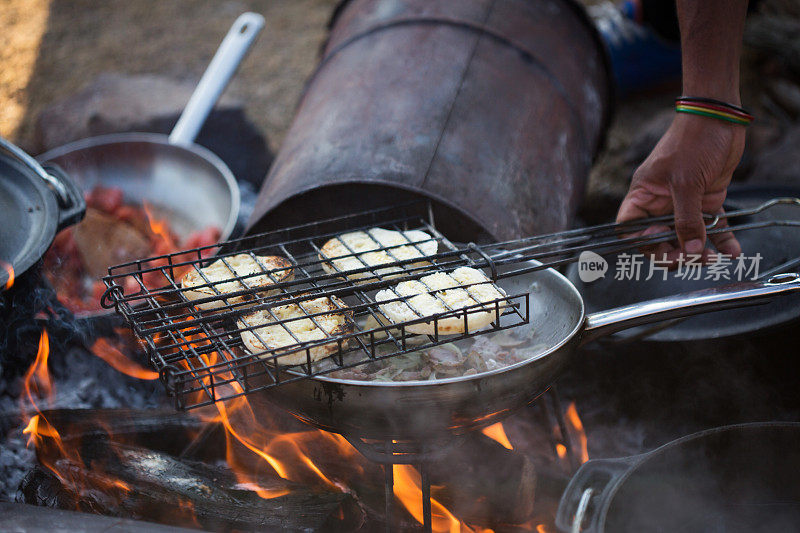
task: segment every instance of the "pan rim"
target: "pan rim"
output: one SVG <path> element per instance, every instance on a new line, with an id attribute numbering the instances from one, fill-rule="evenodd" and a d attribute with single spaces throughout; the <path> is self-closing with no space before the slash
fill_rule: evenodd
<path id="1" fill-rule="evenodd" d="M 161 146 L 165 145 L 190 152 L 213 166 L 220 173 L 230 192 L 231 202 L 231 210 L 225 225 L 221 230 L 220 240 L 225 240 L 232 234 L 237 222 L 241 205 L 240 191 L 237 180 L 226 164 L 215 154 L 208 149 L 195 143 L 185 144 L 173 144 L 169 142 L 167 135 L 158 133 L 134 132 L 121 132 L 90 137 L 70 142 L 47 151 L 36 157 L 39 162 L 49 162 L 56 158 L 72 154 L 78 151 L 126 142 L 155 144 Z"/>
<path id="2" fill-rule="evenodd" d="M 40 177 L 34 174 L 31 168 L 18 161 L 3 160 L 7 165 L 25 178 L 26 182 L 36 191 L 37 199 L 30 198 L 32 202 L 41 201 L 44 212 L 43 216 L 44 223 L 28 232 L 23 246 L 28 248 L 27 253 L 18 252 L 12 257 L 0 258 L 4 262 L 8 263 L 12 269 L 15 277 L 21 276 L 39 261 L 50 247 L 57 233 L 58 208 L 56 199 L 53 194 L 42 181 Z"/>
<path id="3" fill-rule="evenodd" d="M 327 376 L 316 376 L 310 379 L 335 385 L 387 388 L 398 387 L 418 387 L 423 386 L 434 387 L 480 380 L 515 370 L 551 355 L 561 349 L 575 338 L 583 329 L 585 322 L 585 304 L 581 295 L 573 283 L 564 275 L 552 268 L 546 268 L 537 272 L 546 272 L 567 285 L 580 304 L 580 310 L 579 317 L 571 331 L 559 342 L 540 354 L 511 365 L 489 371 L 467 376 L 462 376 L 432 380 L 420 380 L 396 382 L 392 381 L 382 382 L 332 378 Z M 286 373 L 299 376 L 305 375 L 297 371 L 285 370 Z M 531 260 L 527 261 L 536 266 L 541 265 L 540 261 Z"/>

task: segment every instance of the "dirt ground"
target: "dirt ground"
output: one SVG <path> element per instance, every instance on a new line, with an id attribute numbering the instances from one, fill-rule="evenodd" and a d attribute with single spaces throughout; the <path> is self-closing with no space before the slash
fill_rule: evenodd
<path id="1" fill-rule="evenodd" d="M 318 52 L 326 34 L 326 25 L 337 0 L 93 0 L 0 0 L 0 134 L 24 146 L 31 144 L 35 119 L 40 111 L 50 104 L 79 90 L 103 72 L 166 74 L 177 79 L 197 81 L 235 18 L 242 12 L 255 11 L 265 16 L 266 25 L 228 90 L 245 102 L 248 115 L 267 136 L 272 146 L 277 147 L 292 119 L 294 108 L 306 78 L 316 64 Z"/>

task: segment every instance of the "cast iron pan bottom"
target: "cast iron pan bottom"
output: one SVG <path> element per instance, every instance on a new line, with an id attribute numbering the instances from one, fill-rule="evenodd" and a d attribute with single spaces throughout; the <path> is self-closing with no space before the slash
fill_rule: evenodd
<path id="1" fill-rule="evenodd" d="M 800 427 L 775 425 L 730 428 L 663 449 L 641 463 L 620 486 L 613 498 L 606 517 L 605 532 L 783 532 L 800 531 Z"/>

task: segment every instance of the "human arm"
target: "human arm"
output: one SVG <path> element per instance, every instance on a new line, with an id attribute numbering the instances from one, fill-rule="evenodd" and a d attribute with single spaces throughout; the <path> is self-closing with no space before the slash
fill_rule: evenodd
<path id="1" fill-rule="evenodd" d="M 617 218 L 619 222 L 646 217 L 674 213 L 680 249 L 664 242 L 654 252 L 659 256 L 666 254 L 669 259 L 676 259 L 681 250 L 689 254 L 705 253 L 706 233 L 702 213 L 720 213 L 732 174 L 740 159 L 744 148 L 744 127 L 708 117 L 677 113 L 672 124 L 651 153 L 634 174 L 630 188 L 621 205 Z M 747 5 L 747 0 L 677 0 L 680 27 L 683 76 L 683 95 L 712 98 L 740 106 L 739 68 L 742 36 Z M 711 240 L 720 252 L 736 256 L 742 251 L 732 233 L 712 235 Z M 647 233 L 662 231 L 664 227 L 653 227 Z"/>

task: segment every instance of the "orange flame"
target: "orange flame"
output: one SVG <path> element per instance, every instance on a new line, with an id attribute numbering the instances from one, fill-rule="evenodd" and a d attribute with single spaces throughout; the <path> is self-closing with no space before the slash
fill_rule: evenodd
<path id="1" fill-rule="evenodd" d="M 268 468 L 280 478 L 292 482 L 317 484 L 341 491 L 349 491 L 323 459 L 337 454 L 348 459 L 347 479 L 366 473 L 360 461 L 366 461 L 344 437 L 318 430 L 287 432 L 272 428 L 271 420 L 257 419 L 246 396 L 241 395 L 225 403 L 217 402 L 214 410 L 195 411 L 207 423 L 221 424 L 226 432 L 226 458 L 240 485 L 267 499 L 280 497 L 290 493 L 289 485 L 264 487 L 260 482 L 258 473 L 261 468 Z M 29 436 L 29 443 L 36 445 L 57 445 L 60 456 L 82 465 L 79 449 L 66 449 L 59 433 L 43 416 L 36 404 L 35 398 L 53 394 L 53 385 L 47 370 L 50 343 L 47 333 L 43 330 L 36 359 L 25 375 L 26 397 L 37 413 L 29 419 L 23 433 Z M 394 493 L 415 519 L 422 523 L 422 495 L 418 472 L 411 466 L 395 465 L 393 471 L 395 480 Z M 120 372 L 142 379 L 155 379 L 157 373 L 146 370 L 124 356 L 121 351 L 104 339 L 93 345 L 93 351 Z M 431 501 L 434 531 L 445 532 L 494 533 L 489 529 L 478 528 L 464 523 L 434 497 Z M 185 334 L 204 366 L 211 366 L 223 360 L 219 353 L 208 352 L 210 341 L 190 328 L 194 335 Z M 227 387 L 236 395 L 245 392 L 231 373 L 216 375 L 218 390 Z M 501 423 L 485 429 L 485 433 L 509 449 L 511 445 Z M 81 480 L 74 479 L 71 471 L 59 472 L 57 464 L 42 463 L 63 481 L 79 487 Z M 105 490 L 119 494 L 133 490 L 123 480 L 109 480 Z M 179 507 L 191 513 L 191 502 L 178 502 Z M 211 375 L 200 378 L 207 385 L 211 385 Z M 185 368 L 189 368 L 188 361 L 181 361 Z"/>
<path id="2" fill-rule="evenodd" d="M 8 278 L 3 287 L 3 290 L 7 290 L 11 288 L 14 284 L 15 276 L 14 270 L 11 264 L 5 261 L 0 260 L 0 267 L 7 273 Z"/>
<path id="3" fill-rule="evenodd" d="M 258 486 L 253 476 L 242 465 L 242 461 L 237 455 L 233 442 L 237 442 L 267 463 L 279 477 L 290 481 L 303 482 L 320 482 L 336 490 L 343 490 L 344 487 L 327 476 L 309 456 L 308 444 L 320 440 L 321 431 L 310 431 L 290 433 L 279 433 L 266 429 L 256 418 L 246 398 L 240 397 L 231 402 L 232 408 L 219 402 L 215 405 L 220 413 L 218 419 L 227 431 L 228 441 L 226 455 L 229 465 L 237 476 L 239 482 L 251 486 Z M 257 494 L 266 499 L 278 497 L 289 493 L 287 489 L 270 490 L 259 487 Z"/>
<path id="4" fill-rule="evenodd" d="M 483 434 L 499 443 L 506 448 L 513 451 L 513 447 L 510 442 L 506 434 L 502 423 L 498 422 L 499 423 L 494 424 L 483 429 L 482 432 Z"/>
<path id="5" fill-rule="evenodd" d="M 576 407 L 574 402 L 571 402 L 566 412 L 567 420 L 578 437 L 581 451 L 581 463 L 585 463 L 589 460 L 588 447 L 588 440 L 581 420 L 578 415 Z"/>
<path id="6" fill-rule="evenodd" d="M 48 371 L 49 345 L 49 337 L 46 330 L 42 330 L 40 337 L 36 358 L 25 374 L 23 384 L 24 393 L 30 404 L 37 412 L 39 411 L 36 400 L 34 396 L 41 398 L 50 398 L 54 393 L 54 388 Z"/>
<path id="7" fill-rule="evenodd" d="M 136 378 L 144 380 L 154 380 L 159 378 L 159 373 L 146 369 L 123 355 L 120 350 L 115 347 L 106 339 L 100 338 L 92 345 L 91 350 L 95 355 L 102 359 L 112 367 L 123 374 Z"/>
<path id="8" fill-rule="evenodd" d="M 29 419 L 23 431 L 23 435 L 28 435 L 28 446 L 41 446 L 44 437 L 49 437 L 58 449 L 61 456 L 67 456 L 68 452 L 65 448 L 59 433 L 46 419 L 42 414 L 37 402 L 37 398 L 50 401 L 54 392 L 54 387 L 48 371 L 48 361 L 50 352 L 49 345 L 49 338 L 47 331 L 43 329 L 39 341 L 37 355 L 34 361 L 26 372 L 23 382 L 24 397 L 21 407 L 22 413 L 27 414 L 32 407 L 36 414 Z M 63 482 L 67 481 L 53 465 L 43 462 L 43 466 L 47 467 Z M 23 402 L 27 398 L 28 406 Z"/>
<path id="9" fill-rule="evenodd" d="M 126 493 L 131 491 L 130 486 L 126 483 L 120 480 L 113 480 L 113 485 L 121 489 L 126 492 Z"/>
<path id="10" fill-rule="evenodd" d="M 210 423 L 221 423 L 225 429 L 227 446 L 226 457 L 240 484 L 254 489 L 259 496 L 266 499 L 274 498 L 288 494 L 288 489 L 267 489 L 259 485 L 234 446 L 238 443 L 262 460 L 282 479 L 299 482 L 319 482 L 337 490 L 347 490 L 344 486 L 331 479 L 311 458 L 308 449 L 310 443 L 325 440 L 350 457 L 356 453 L 345 439 L 332 437 L 319 438 L 327 433 L 320 431 L 311 431 L 291 433 L 281 433 L 267 429 L 256 417 L 246 397 L 240 396 L 226 403 L 219 402 L 215 403 L 218 415 L 211 417 L 206 416 L 205 420 Z M 196 334 L 186 336 L 206 367 L 216 364 L 220 359 L 219 353 L 202 354 L 202 348 L 209 346 L 209 341 Z M 241 394 L 243 389 L 230 373 L 225 372 L 215 378 L 231 382 L 225 386 L 231 388 L 234 394 Z M 201 379 L 208 385 L 213 377 L 209 376 Z M 180 361 L 184 368 L 189 368 L 187 361 Z"/>
<path id="11" fill-rule="evenodd" d="M 23 430 L 23 434 L 29 435 L 28 446 L 38 444 L 41 440 L 41 436 L 46 436 L 60 441 L 60 436 L 57 430 L 51 426 L 43 416 L 39 414 L 32 417 L 25 428 Z M 41 426 L 43 427 L 40 427 L 40 420 L 42 421 Z"/>
<path id="12" fill-rule="evenodd" d="M 210 423 L 221 423 L 226 431 L 226 459 L 241 485 L 253 490 L 263 498 L 274 498 L 286 494 L 288 490 L 265 489 L 258 484 L 251 465 L 240 455 L 240 451 L 251 452 L 280 477 L 289 481 L 304 483 L 316 482 L 337 490 L 350 490 L 321 468 L 312 456 L 312 448 L 318 454 L 338 454 L 352 460 L 348 477 L 363 474 L 364 469 L 358 462 L 361 454 L 342 436 L 318 430 L 285 433 L 269 428 L 269 421 L 257 419 L 246 396 L 242 395 L 228 401 L 215 403 L 217 414 L 212 417 L 207 415 L 203 418 Z M 394 465 L 393 470 L 395 483 L 393 492 L 415 519 L 422 524 L 422 493 L 417 471 L 412 466 Z M 492 529 L 483 529 L 470 526 L 453 515 L 441 502 L 432 497 L 431 502 L 432 508 L 433 530 L 446 532 L 493 533 Z M 184 335 L 206 368 L 221 361 L 221 356 L 216 352 L 205 354 L 210 342 L 199 334 L 189 334 L 188 326 Z M 213 378 L 218 382 L 227 383 L 221 387 L 230 387 L 233 394 L 240 394 L 244 391 L 230 372 L 220 372 Z M 501 424 L 496 424 L 486 429 L 489 436 L 508 448 L 512 447 Z M 200 378 L 206 385 L 210 384 L 212 376 Z M 187 361 L 180 361 L 183 368 L 190 369 Z"/>
<path id="13" fill-rule="evenodd" d="M 169 231 L 169 227 L 168 222 L 164 219 L 160 219 L 156 218 L 152 206 L 147 202 L 143 200 L 143 208 L 151 231 L 160 242 L 162 248 L 157 249 L 157 252 L 162 253 L 169 253 L 178 249 L 176 244 Z"/>
<path id="14" fill-rule="evenodd" d="M 80 491 L 85 484 L 85 480 L 79 477 L 78 472 L 85 468 L 77 445 L 66 445 L 59 432 L 43 415 L 37 401 L 43 399 L 50 402 L 55 390 L 48 369 L 48 361 L 50 353 L 50 345 L 47 331 L 43 330 L 41 334 L 36 358 L 25 374 L 23 384 L 24 393 L 20 410 L 26 415 L 32 407 L 35 412 L 26 423 L 22 433 L 28 436 L 28 446 L 36 446 L 37 455 L 42 466 L 50 470 L 64 485 Z M 130 492 L 130 486 L 122 480 L 116 479 L 105 480 L 100 488 L 104 493 L 117 495 Z M 63 459 L 81 468 L 78 469 L 66 468 L 63 472 L 57 459 Z"/>
<path id="15" fill-rule="evenodd" d="M 567 451 L 566 446 L 560 443 L 556 445 L 557 456 L 558 454 L 559 459 L 563 459 L 566 457 L 566 453 Z"/>
<path id="16" fill-rule="evenodd" d="M 394 494 L 402 503 L 409 512 L 419 523 L 423 523 L 423 509 L 420 476 L 416 469 L 408 465 L 393 465 L 394 487 Z M 462 531 L 473 531 L 464 524 L 462 530 L 462 523 L 439 502 L 431 497 L 432 531 L 439 533 L 458 533 Z"/>

